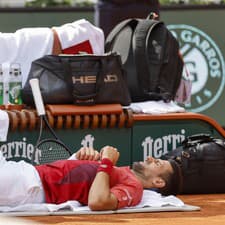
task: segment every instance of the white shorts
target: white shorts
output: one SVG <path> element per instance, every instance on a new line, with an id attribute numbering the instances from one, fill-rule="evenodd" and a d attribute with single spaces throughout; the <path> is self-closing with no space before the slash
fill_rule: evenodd
<path id="1" fill-rule="evenodd" d="M 44 193 L 41 181 L 38 173 L 34 166 L 24 161 L 14 162 L 16 161 L 7 161 L 2 154 L 0 150 L 0 206 L 15 206 L 28 203 L 41 203 L 45 202 Z"/>

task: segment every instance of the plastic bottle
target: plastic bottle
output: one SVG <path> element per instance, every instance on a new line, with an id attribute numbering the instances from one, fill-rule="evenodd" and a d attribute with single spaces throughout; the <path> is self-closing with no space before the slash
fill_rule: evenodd
<path id="1" fill-rule="evenodd" d="M 22 104 L 21 92 L 22 86 L 22 80 L 21 67 L 19 63 L 13 63 L 10 65 L 9 72 L 9 92 L 8 90 L 9 97 L 8 99 L 10 104 Z"/>

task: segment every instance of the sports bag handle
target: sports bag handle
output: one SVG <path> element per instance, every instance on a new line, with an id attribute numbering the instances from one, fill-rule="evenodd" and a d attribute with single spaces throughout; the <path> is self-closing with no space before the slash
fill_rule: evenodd
<path id="1" fill-rule="evenodd" d="M 191 135 L 193 136 L 188 136 L 182 143 L 183 146 L 185 147 L 189 147 L 197 144 L 198 143 L 210 142 L 215 141 L 213 140 L 215 139 L 208 134 L 202 133 L 201 134 Z"/>
<path id="2" fill-rule="evenodd" d="M 61 58 L 59 54 L 58 58 L 59 56 L 59 61 L 61 61 L 61 63 L 62 63 L 65 76 L 65 78 L 67 85 L 70 90 L 70 93 L 74 92 L 72 91 L 73 89 L 72 82 L 71 77 L 72 79 L 72 73 L 71 69 L 69 65 L 68 59 L 62 57 Z"/>
<path id="3" fill-rule="evenodd" d="M 195 146 L 197 144 L 212 142 L 213 142 L 219 145 L 225 150 L 225 142 L 223 140 L 214 138 L 208 134 L 202 133 L 201 134 L 197 134 L 195 135 L 189 136 L 182 142 L 182 146 L 185 148 L 192 147 L 190 146 Z"/>
<path id="4" fill-rule="evenodd" d="M 135 27 L 137 24 L 139 19 L 127 19 L 123 21 L 114 28 L 112 32 L 111 31 L 107 37 L 107 39 L 105 45 L 105 51 L 108 52 L 111 48 L 111 44 L 115 39 L 115 34 L 120 32 L 122 29 L 128 25 L 132 26 L 130 27 Z"/>
<path id="5" fill-rule="evenodd" d="M 96 58 L 92 60 L 94 61 L 98 61 L 99 63 L 99 69 L 97 73 L 96 80 L 95 88 L 94 92 L 90 94 L 80 95 L 78 94 L 79 92 L 73 84 L 73 80 L 72 69 L 70 63 L 73 61 L 68 58 L 69 57 L 62 58 L 64 57 L 61 57 L 61 61 L 63 64 L 63 68 L 64 68 L 68 84 L 70 87 L 72 95 L 74 99 L 74 102 L 77 103 L 82 104 L 83 101 L 86 104 L 84 105 L 91 104 L 95 104 L 95 99 L 99 93 L 99 91 L 104 81 L 104 66 L 105 66 L 103 61 L 102 58 Z"/>

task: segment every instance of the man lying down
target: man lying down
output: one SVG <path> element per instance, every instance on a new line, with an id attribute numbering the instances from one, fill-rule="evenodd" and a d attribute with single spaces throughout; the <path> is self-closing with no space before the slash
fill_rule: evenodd
<path id="1" fill-rule="evenodd" d="M 179 192 L 182 182 L 180 167 L 172 160 L 168 161 L 149 157 L 143 162 L 134 162 L 132 168 L 128 166 L 120 167 L 115 166 L 119 156 L 119 151 L 115 148 L 110 146 L 106 146 L 101 149 L 100 153 L 92 148 L 82 148 L 74 154 L 74 159 L 66 160 L 61 160 L 48 164 L 34 166 L 24 161 L 15 162 L 6 160 L 0 151 L 0 206 L 16 206 L 29 203 L 46 203 L 59 204 L 71 200 L 79 201 L 83 205 L 88 205 L 91 210 L 114 210 L 129 206 L 135 206 L 142 200 L 143 189 L 155 189 L 164 195 L 175 194 Z"/>

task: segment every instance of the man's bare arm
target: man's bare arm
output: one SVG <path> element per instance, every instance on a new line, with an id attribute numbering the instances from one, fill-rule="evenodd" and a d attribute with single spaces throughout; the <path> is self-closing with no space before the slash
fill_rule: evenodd
<path id="1" fill-rule="evenodd" d="M 96 150 L 92 148 L 87 147 L 83 147 L 81 148 L 68 159 L 73 160 L 89 160 L 98 161 L 100 158 L 100 153 Z"/>
<path id="2" fill-rule="evenodd" d="M 118 201 L 114 194 L 110 192 L 110 175 L 107 173 L 102 171 L 97 173 L 93 183 L 89 192 L 88 204 L 92 211 L 93 210 L 112 210 L 117 209 Z M 115 165 L 119 157 L 119 152 L 114 148 L 110 146 L 107 146 L 102 149 L 101 153 L 101 160 L 104 159 L 108 159 L 113 163 L 111 164 Z"/>

